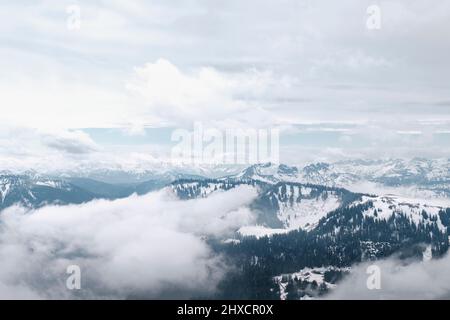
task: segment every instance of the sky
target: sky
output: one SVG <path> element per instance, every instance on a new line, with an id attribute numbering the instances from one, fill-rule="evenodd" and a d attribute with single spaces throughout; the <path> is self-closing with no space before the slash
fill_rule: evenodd
<path id="1" fill-rule="evenodd" d="M 0 165 L 7 166 L 20 160 L 30 166 L 38 159 L 53 157 L 63 164 L 67 158 L 84 159 L 93 157 L 106 162 L 119 151 L 130 156 L 164 158 L 172 147 L 171 132 L 177 129 L 191 129 L 196 122 L 222 130 L 234 128 L 280 129 L 280 160 L 287 163 L 336 160 L 344 158 L 449 157 L 450 143 L 450 42 L 450 3 L 444 0 L 430 1 L 366 1 L 346 0 L 337 2 L 301 0 L 264 0 L 108 1 L 27 1 L 13 2 L 0 0 L 0 141 Z M 374 19 L 372 6 L 378 7 L 379 29 L 368 28 L 368 19 Z"/>

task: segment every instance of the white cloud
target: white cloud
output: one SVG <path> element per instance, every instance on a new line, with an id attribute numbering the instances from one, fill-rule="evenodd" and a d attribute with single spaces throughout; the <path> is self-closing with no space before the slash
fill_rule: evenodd
<path id="1" fill-rule="evenodd" d="M 423 133 L 420 131 L 397 131 L 397 134 L 404 135 L 420 135 Z"/>
<path id="2" fill-rule="evenodd" d="M 77 130 L 73 131 L 65 131 L 48 133 L 44 133 L 42 138 L 45 145 L 51 148 L 65 152 L 77 154 L 89 153 L 95 151 L 99 148 L 89 135 L 84 132 Z"/>
<path id="3" fill-rule="evenodd" d="M 32 129 L 25 127 L 7 126 L 0 128 L 0 170 L 9 170 L 17 173 L 22 171 L 33 170 L 43 173 L 56 172 L 62 170 L 71 170 L 79 166 L 84 162 L 94 160 L 99 165 L 106 159 L 105 152 L 102 147 L 95 143 L 87 133 L 77 130 L 42 130 Z"/>
<path id="4" fill-rule="evenodd" d="M 127 84 L 127 89 L 143 98 L 146 106 L 145 112 L 156 116 L 176 125 L 189 125 L 196 121 L 213 121 L 217 122 L 229 120 L 234 120 L 256 124 L 254 118 L 258 119 L 263 111 L 254 104 L 249 101 L 255 97 L 259 100 L 266 90 L 276 83 L 270 72 L 263 72 L 252 70 L 235 73 L 223 73 L 208 67 L 204 67 L 188 72 L 184 72 L 170 62 L 164 59 L 160 59 L 153 63 L 147 63 L 142 67 L 136 68 L 134 79 Z"/>
<path id="5" fill-rule="evenodd" d="M 348 0 L 330 4 L 323 1 L 271 0 L 226 1 L 214 2 L 200 0 L 188 1 L 76 1 L 82 12 L 82 28 L 73 32 L 66 28 L 66 5 L 43 0 L 31 4 L 2 3 L 0 13 L 3 28 L 0 67 L 1 125 L 5 124 L 48 129 L 124 127 L 131 135 L 142 134 L 144 126 L 192 125 L 192 121 L 216 122 L 216 126 L 256 126 L 265 127 L 312 122 L 361 123 L 374 122 L 383 131 L 424 131 L 423 126 L 413 123 L 418 119 L 448 121 L 438 131 L 448 131 L 450 117 L 445 105 L 448 100 L 450 65 L 447 55 L 450 43 L 441 40 L 449 36 L 449 3 L 443 0 L 430 7 L 426 0 L 418 0 L 413 2 L 381 1 L 382 28 L 372 32 L 366 29 L 367 8 L 371 3 Z M 428 154 L 440 146 L 428 143 Z M 349 152 L 356 140 L 348 144 L 345 150 Z M 381 151 L 390 154 L 395 151 L 382 147 Z M 417 149 L 416 155 L 424 153 Z"/>
<path id="6" fill-rule="evenodd" d="M 448 272 L 450 265 L 450 256 L 446 255 L 444 258 L 423 262 L 417 262 L 409 263 L 395 259 L 395 258 L 362 264 L 354 268 L 350 275 L 342 281 L 332 293 L 325 297 L 329 299 L 441 299 L 446 299 L 450 298 L 450 276 Z M 367 267 L 372 264 L 379 266 L 381 273 L 381 290 L 369 290 L 366 285 L 367 280 L 370 275 L 366 273 Z"/>
<path id="7" fill-rule="evenodd" d="M 136 196 L 116 201 L 94 201 L 83 205 L 51 206 L 29 212 L 22 208 L 14 207 L 4 210 L 0 217 L 2 228 L 0 235 L 0 298 L 74 298 L 78 297 L 105 298 L 125 298 L 130 295 L 152 298 L 169 294 L 173 297 L 183 297 L 203 293 L 211 293 L 227 268 L 220 256 L 215 255 L 204 240 L 204 236 L 224 236 L 253 221 L 253 214 L 245 207 L 256 197 L 256 191 L 249 187 L 241 187 L 203 199 L 184 201 L 178 200 L 166 190 L 140 197 Z M 67 266 L 75 264 L 82 268 L 81 292 L 71 292 L 65 288 Z"/>
<path id="8" fill-rule="evenodd" d="M 136 115 L 132 102 L 124 92 L 116 92 L 90 84 L 69 83 L 63 78 L 52 80 L 45 77 L 41 78 L 31 78 L 23 82 L 12 81 L 1 86 L 0 93 L 2 100 L 0 109 L 2 116 L 0 123 L 48 130 L 60 129 L 94 127 L 115 127 L 123 121 L 131 121 Z"/>

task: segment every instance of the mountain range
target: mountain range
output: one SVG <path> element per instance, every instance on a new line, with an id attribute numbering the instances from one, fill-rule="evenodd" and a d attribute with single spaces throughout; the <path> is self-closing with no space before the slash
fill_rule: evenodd
<path id="1" fill-rule="evenodd" d="M 450 196 L 450 159 L 439 159 L 435 160 L 415 158 L 410 160 L 395 159 L 383 160 L 351 160 L 332 163 L 318 163 L 310 164 L 300 168 L 295 166 L 277 165 L 269 163 L 250 166 L 237 174 L 227 178 L 236 179 L 251 179 L 274 183 L 286 181 L 306 183 L 347 188 L 356 191 L 367 192 L 367 188 L 392 189 L 407 188 L 414 191 L 418 195 L 425 196 L 446 197 Z"/>
<path id="2" fill-rule="evenodd" d="M 225 176 L 216 173 L 209 176 L 203 176 L 186 171 L 178 172 L 174 170 L 127 172 L 103 170 L 79 175 L 70 174 L 44 175 L 33 172 L 17 174 L 6 172 L 0 173 L 0 210 L 18 204 L 28 208 L 37 208 L 50 204 L 57 205 L 78 204 L 97 199 L 116 199 L 163 189 L 172 193 L 182 201 L 208 197 L 213 193 L 222 192 L 245 185 L 256 189 L 257 195 L 249 206 L 255 217 L 254 225 L 242 225 L 231 237 L 204 239 L 217 251 L 241 268 L 227 275 L 221 284 L 217 298 L 254 299 L 295 299 L 319 296 L 333 289 L 355 263 L 383 258 L 395 254 L 409 258 L 421 259 L 424 252 L 433 257 L 440 257 L 448 251 L 450 230 L 450 207 L 448 199 L 450 195 L 449 160 L 412 159 L 408 160 L 359 160 L 311 164 L 300 168 L 293 166 L 266 163 L 233 170 L 229 167 Z M 391 193 L 402 188 L 413 189 L 419 197 Z M 374 193 L 372 188 L 363 189 L 374 185 L 389 192 Z"/>
<path id="3" fill-rule="evenodd" d="M 236 173 L 214 179 L 186 172 L 167 171 L 124 172 L 107 170 L 91 172 L 88 177 L 63 174 L 51 176 L 30 172 L 15 175 L 10 172 L 0 173 L 0 210 L 17 203 L 30 208 L 40 207 L 47 204 L 77 204 L 97 199 L 114 199 L 127 197 L 135 193 L 141 195 L 169 186 L 182 199 L 205 197 L 216 190 L 227 190 L 241 184 L 249 184 L 258 188 L 260 195 L 252 207 L 255 212 L 259 212 L 258 222 L 261 227 L 275 229 L 286 229 L 291 230 L 300 228 L 309 229 L 328 213 L 363 197 L 368 197 L 372 190 L 361 190 L 366 185 L 362 182 L 375 184 L 390 191 L 400 188 L 414 188 L 416 192 L 421 192 L 422 197 L 408 197 L 386 193 L 379 194 L 386 201 L 408 203 L 414 206 L 420 203 L 436 203 L 436 201 L 422 200 L 430 196 L 449 196 L 450 168 L 449 161 L 437 160 L 413 159 L 408 161 L 400 160 L 356 160 L 331 164 L 318 163 L 299 168 L 282 164 L 278 165 L 270 163 L 252 165 Z M 371 197 L 378 204 L 384 203 L 379 198 Z"/>

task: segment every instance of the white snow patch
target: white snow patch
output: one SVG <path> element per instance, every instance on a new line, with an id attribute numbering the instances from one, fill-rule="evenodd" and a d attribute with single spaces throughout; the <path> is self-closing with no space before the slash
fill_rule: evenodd
<path id="1" fill-rule="evenodd" d="M 413 199 L 394 195 L 384 195 L 375 197 L 367 196 L 363 196 L 362 201 L 356 202 L 354 204 L 363 204 L 372 201 L 374 207 L 367 210 L 363 213 L 366 216 L 374 217 L 376 219 L 388 220 L 393 214 L 400 213 L 405 214 L 413 222 L 417 225 L 420 223 L 433 223 L 430 219 L 431 217 L 436 218 L 439 229 L 444 232 L 446 231 L 446 227 L 440 222 L 439 213 L 444 208 L 436 205 L 430 200 Z M 423 214 L 424 210 L 428 216 L 426 219 Z"/>
<path id="2" fill-rule="evenodd" d="M 9 192 L 11 186 L 10 183 L 7 183 L 0 185 L 0 190 L 1 200 L 3 204 Z"/>
<path id="3" fill-rule="evenodd" d="M 274 281 L 279 285 L 280 291 L 280 300 L 286 300 L 288 295 L 286 290 L 289 280 L 294 279 L 297 281 L 305 281 L 311 283 L 316 282 L 318 286 L 325 284 L 327 288 L 331 289 L 336 287 L 336 285 L 325 281 L 324 278 L 326 272 L 331 270 L 338 271 L 342 271 L 346 272 L 350 271 L 350 268 L 339 268 L 331 266 L 326 267 L 305 268 L 297 272 L 288 274 L 284 274 L 274 277 Z M 306 295 L 303 299 L 313 298 Z"/>
<path id="4" fill-rule="evenodd" d="M 280 209 L 277 216 L 287 229 L 291 230 L 295 230 L 300 228 L 306 230 L 310 230 L 316 227 L 317 223 L 330 212 L 337 209 L 341 204 L 339 197 L 333 193 L 329 193 L 327 198 L 323 199 L 322 197 L 310 199 L 300 199 L 299 202 L 294 202 L 292 206 L 288 203 L 279 203 Z"/>
<path id="5" fill-rule="evenodd" d="M 240 235 L 246 237 L 253 236 L 259 239 L 260 238 L 267 236 L 271 236 L 275 234 L 284 234 L 290 231 L 291 230 L 283 229 L 277 229 L 269 228 L 262 226 L 244 226 L 239 229 L 238 232 Z"/>

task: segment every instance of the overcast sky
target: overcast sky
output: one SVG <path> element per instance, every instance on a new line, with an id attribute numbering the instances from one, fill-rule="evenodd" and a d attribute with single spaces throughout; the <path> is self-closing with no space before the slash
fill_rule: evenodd
<path id="1" fill-rule="evenodd" d="M 170 129 L 190 128 L 197 120 L 223 129 L 232 126 L 268 128 L 282 127 L 282 159 L 329 160 L 345 157 L 450 157 L 450 2 L 445 0 L 427 1 L 384 1 L 240 0 L 130 1 L 0 1 L 0 126 L 0 158 L 36 153 L 88 154 L 114 150 L 114 145 L 128 146 L 129 150 L 143 152 L 168 143 Z M 380 29 L 367 28 L 368 8 L 375 4 L 380 10 Z M 80 12 L 79 29 L 75 21 L 78 8 Z"/>

